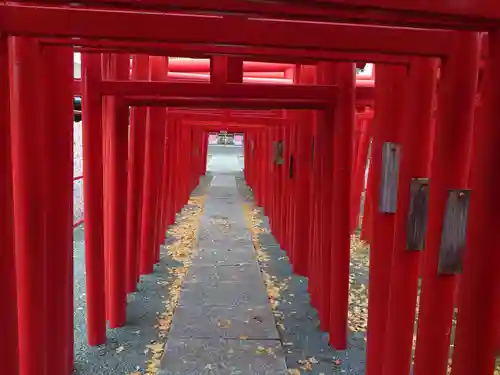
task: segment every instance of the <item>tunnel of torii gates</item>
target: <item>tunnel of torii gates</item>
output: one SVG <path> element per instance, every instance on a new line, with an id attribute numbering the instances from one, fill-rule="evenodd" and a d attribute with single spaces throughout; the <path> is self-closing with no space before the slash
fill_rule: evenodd
<path id="1" fill-rule="evenodd" d="M 87 323 L 89 345 L 105 343 L 106 321 L 111 328 L 124 326 L 127 294 L 134 292 L 140 275 L 152 272 L 164 234 L 206 169 L 207 132 L 221 130 L 244 132 L 245 178 L 270 221 L 273 234 L 288 254 L 295 272 L 309 278 L 311 299 L 333 348 L 346 350 L 350 238 L 357 226 L 366 162 L 370 159 L 361 237 L 370 244 L 369 291 L 366 374 L 408 374 L 413 359 L 415 375 L 444 375 L 448 368 L 453 309 L 458 308 L 451 372 L 455 375 L 492 375 L 498 346 L 500 256 L 498 178 L 500 159 L 500 6 L 493 0 L 434 1 L 342 0 L 267 2 L 184 0 L 122 0 L 94 1 L 35 0 L 25 4 L 0 2 L 0 293 L 5 300 L 0 312 L 0 350 L 4 374 L 71 374 L 73 364 L 72 203 L 73 162 L 72 143 L 72 95 L 82 92 L 83 126 Z M 375 64 L 375 79 L 354 79 L 357 62 Z M 75 83 L 73 75 L 73 51 L 82 52 L 82 81 Z M 419 281 L 421 288 L 415 356 L 412 360 L 413 331 Z M 205 59 L 183 64 L 165 56 Z"/>

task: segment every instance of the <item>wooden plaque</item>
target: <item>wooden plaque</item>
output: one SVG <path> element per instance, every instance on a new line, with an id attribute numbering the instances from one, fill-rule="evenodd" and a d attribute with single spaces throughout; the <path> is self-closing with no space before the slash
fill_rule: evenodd
<path id="1" fill-rule="evenodd" d="M 283 156 L 283 141 L 277 141 L 273 143 L 274 145 L 274 158 L 275 162 L 277 165 L 281 165 L 284 163 Z"/>
<path id="2" fill-rule="evenodd" d="M 466 235 L 470 194 L 470 190 L 449 190 L 444 217 L 439 255 L 438 272 L 441 275 L 453 275 L 462 273 L 463 259 L 463 254 L 466 242 Z"/>
<path id="3" fill-rule="evenodd" d="M 396 213 L 397 203 L 397 194 L 400 158 L 400 146 L 394 143 L 387 142 L 383 144 L 382 155 L 382 166 L 380 188 L 379 207 L 379 211 L 383 213 L 389 213 L 393 214 Z"/>
<path id="4" fill-rule="evenodd" d="M 418 250 L 423 250 L 425 246 L 425 240 L 427 228 L 428 208 L 429 186 L 429 179 L 412 179 L 410 186 L 410 198 L 407 222 L 407 231 L 406 246 L 407 250 L 415 251 Z"/>

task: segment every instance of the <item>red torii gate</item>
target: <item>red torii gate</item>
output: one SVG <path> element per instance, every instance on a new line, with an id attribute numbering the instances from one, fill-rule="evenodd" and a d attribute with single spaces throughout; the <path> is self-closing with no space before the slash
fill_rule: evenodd
<path id="1" fill-rule="evenodd" d="M 486 131 L 485 129 L 484 131 L 483 129 L 484 133 L 480 133 L 481 139 L 486 143 L 488 139 L 486 138 L 487 132 L 488 129 L 488 131 L 492 131 L 491 130 L 488 126 Z M 495 91 L 487 91 L 488 94 L 489 92 L 490 97 L 488 97 L 488 100 L 491 100 L 491 96 L 495 97 L 495 95 L 497 95 Z M 441 133 L 439 138 L 438 139 L 442 141 L 443 140 L 448 136 L 450 135 Z M 491 211 L 487 210 L 487 206 L 483 206 L 485 207 L 482 207 L 482 211 L 480 213 L 484 214 L 489 212 Z M 488 113 L 492 113 L 495 114 L 494 110 L 493 112 L 493 107 L 489 106 L 486 110 L 490 112 Z M 479 172 L 486 174 L 486 173 L 484 170 L 480 169 Z M 491 53 L 493 58 L 497 57 L 495 53 Z M 494 90 L 494 89 L 488 86 L 488 90 Z M 484 188 L 482 189 L 486 189 L 487 188 L 480 185 L 477 186 Z M 490 104 L 494 102 L 492 101 L 491 103 L 487 101 L 488 105 L 492 105 Z M 444 162 L 440 165 L 443 167 L 445 163 Z M 480 239 L 476 238 L 475 238 L 476 242 Z M 484 154 L 484 157 L 488 156 L 487 154 Z M 456 96 L 455 94 L 455 98 L 451 98 L 456 100 Z M 437 170 L 438 172 L 442 171 L 442 168 L 441 170 Z M 494 39 L 492 43 L 496 42 L 495 41 Z M 488 152 L 486 151 L 482 151 L 485 153 Z M 493 142 L 493 140 L 490 140 L 490 142 Z M 486 267 L 485 263 L 483 267 Z M 493 156 L 491 156 L 489 157 L 493 158 Z M 443 158 L 441 161 L 445 158 L 443 156 Z M 474 281 L 472 280 L 474 279 L 470 280 L 468 281 Z M 446 99 L 446 98 L 443 97 L 443 99 Z M 477 181 L 480 181 L 478 178 Z M 448 99 L 448 100 L 452 100 L 450 99 Z M 437 142 L 438 144 L 440 143 L 438 142 Z M 491 151 L 487 151 L 489 152 L 491 152 Z M 489 73 L 492 74 L 494 73 Z M 488 120 L 489 122 L 489 117 Z M 444 176 L 444 171 L 443 174 Z"/>

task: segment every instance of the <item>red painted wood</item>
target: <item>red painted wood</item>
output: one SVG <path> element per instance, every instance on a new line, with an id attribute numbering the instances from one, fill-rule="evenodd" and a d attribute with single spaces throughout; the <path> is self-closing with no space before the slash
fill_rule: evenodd
<path id="1" fill-rule="evenodd" d="M 0 254 L 0 293 L 5 299 L 5 304 L 0 311 L 0 331 L 4 333 L 0 345 L 0 351 L 5 357 L 3 368 L 6 373 L 19 374 L 18 329 L 17 300 L 15 254 L 14 231 L 14 215 L 12 169 L 10 117 L 9 104 L 9 60 L 8 41 L 6 37 L 0 37 L 0 81 L 4 82 L 0 87 L 0 208 L 0 241 L 3 245 Z"/>
<path id="2" fill-rule="evenodd" d="M 452 32 L 437 30 L 419 30 L 408 28 L 397 29 L 385 27 L 321 23 L 297 23 L 275 20 L 234 18 L 230 17 L 224 18 L 197 16 L 188 17 L 172 14 L 146 13 L 74 8 L 31 7 L 8 4 L 0 4 L 0 23 L 5 32 L 11 34 L 27 34 L 35 36 L 49 36 L 109 39 L 129 39 L 139 41 L 174 41 L 184 43 L 209 43 L 233 45 L 259 45 L 258 40 L 264 40 L 267 47 L 300 47 L 308 49 L 346 50 L 355 51 L 442 56 L 449 52 Z M 244 29 L 246 33 L 227 33 L 232 29 Z M 128 25 L 140 26 L 141 34 Z"/>
<path id="3" fill-rule="evenodd" d="M 73 128 L 67 125 L 73 121 L 73 50 L 68 47 L 45 47 L 42 52 L 43 73 L 42 73 L 44 89 L 50 91 L 50 95 L 44 95 L 43 112 L 47 128 L 47 148 L 46 159 L 49 164 L 47 193 L 49 201 L 45 237 L 47 248 L 47 279 L 45 287 L 47 292 L 47 323 L 46 328 L 48 332 L 58 332 L 58 335 L 47 335 L 49 350 L 47 354 L 46 374 L 67 375 L 73 371 L 74 324 L 73 267 Z"/>
<path id="4" fill-rule="evenodd" d="M 108 119 L 106 131 L 108 139 L 107 170 L 109 177 L 107 188 L 108 196 L 107 195 L 109 213 L 107 215 L 108 222 L 106 235 L 109 239 L 107 251 L 108 269 L 109 313 L 108 317 L 110 328 L 122 327 L 125 323 L 126 317 L 126 258 L 123 253 L 123 249 L 126 248 L 126 237 L 124 241 L 123 231 L 126 227 L 127 201 L 127 172 L 129 124 L 129 110 L 116 98 L 108 98 Z M 130 68 L 130 57 L 125 55 L 120 56 L 112 55 L 110 60 L 111 66 L 110 75 L 120 79 L 128 79 Z"/>
<path id="5" fill-rule="evenodd" d="M 497 335 L 492 334 L 498 327 L 498 273 L 495 266 L 498 256 L 496 249 L 498 229 L 498 203 L 496 197 L 498 154 L 499 129 L 497 125 L 499 114 L 498 104 L 500 97 L 498 82 L 500 50 L 500 40 L 498 31 L 489 34 L 490 58 L 486 66 L 485 83 L 481 88 L 481 94 L 483 101 L 480 126 L 475 126 L 474 137 L 474 151 L 470 173 L 470 187 L 475 192 L 471 196 L 468 227 L 467 244 L 464 261 L 464 270 L 461 277 L 458 306 L 458 324 L 455 334 L 455 343 L 452 372 L 453 375 L 464 375 L 472 372 L 478 375 L 491 374 L 494 370 L 498 346 Z"/>
<path id="6" fill-rule="evenodd" d="M 47 150 L 45 123 L 40 117 L 33 117 L 31 113 L 43 113 L 41 77 L 41 51 L 36 39 L 16 38 L 9 39 L 10 91 L 13 187 L 14 219 L 15 238 L 18 315 L 19 354 L 20 375 L 40 374 L 46 375 L 48 343 L 46 327 L 48 318 L 46 300 L 47 291 L 45 284 L 47 277 L 47 248 L 45 244 L 45 229 L 46 218 L 45 213 L 50 203 L 47 198 L 48 178 L 47 169 L 50 165 L 45 158 Z M 32 168 L 35 160 L 39 163 L 36 168 Z"/>
<path id="7" fill-rule="evenodd" d="M 146 117 L 146 108 L 130 108 L 130 133 L 127 194 L 127 252 L 127 262 L 126 289 L 128 293 L 135 292 L 139 275 L 139 255 L 141 226 L 141 218 L 143 197 L 144 165 Z M 138 80 L 148 80 L 148 57 L 144 55 L 137 55 L 133 57 L 131 78 Z"/>
<path id="8" fill-rule="evenodd" d="M 301 111 L 296 114 L 298 124 L 297 128 L 299 141 L 297 145 L 296 176 L 296 189 L 297 199 L 295 209 L 295 220 L 293 230 L 295 248 L 297 249 L 294 259 L 293 267 L 294 271 L 300 275 L 304 276 L 308 275 L 308 266 L 309 256 L 311 249 L 311 239 L 309 229 L 311 214 L 312 197 L 311 193 L 312 153 L 311 149 L 312 139 L 312 134 L 311 127 L 313 123 L 313 115 L 312 111 Z M 316 76 L 315 67 L 311 66 L 300 66 L 300 73 L 299 82 L 303 84 L 314 84 Z"/>
<path id="9" fill-rule="evenodd" d="M 238 13 L 267 16 L 273 18 L 279 17 L 295 19 L 300 18 L 323 21 L 327 18 L 332 21 L 340 21 L 352 23 L 380 23 L 392 25 L 416 25 L 437 26 L 450 25 L 456 28 L 463 28 L 466 22 L 481 25 L 481 20 L 491 21 L 500 19 L 500 13 L 496 7 L 496 3 L 491 0 L 468 0 L 458 3 L 448 0 L 430 1 L 414 0 L 402 3 L 397 0 L 332 0 L 300 1 L 288 4 L 269 2 L 243 2 L 236 0 L 222 0 L 212 3 L 208 3 L 201 0 L 172 0 L 167 3 L 160 0 L 144 0 L 139 3 L 128 0 L 109 0 L 105 1 L 83 0 L 83 4 L 117 5 L 135 8 L 152 9 L 166 11 L 170 10 L 177 11 L 181 10 L 190 11 L 214 11 L 218 14 L 225 13 L 231 14 Z M 66 4 L 69 0 L 40 0 L 35 3 Z"/>
<path id="10" fill-rule="evenodd" d="M 454 303 L 455 276 L 439 276 L 436 271 L 437 267 L 444 212 L 449 189 L 466 188 L 469 172 L 466 168 L 469 158 L 470 139 L 472 131 L 475 97 L 477 85 L 477 73 L 479 66 L 479 34 L 463 32 L 458 34 L 454 45 L 456 49 L 442 68 L 438 99 L 438 114 L 431 169 L 432 180 L 430 185 L 428 230 L 426 240 L 425 260 L 423 264 L 419 319 L 414 371 L 415 375 L 440 375 L 446 373 L 449 355 L 449 349 Z M 458 102 L 461 107 L 460 113 L 455 110 Z"/>
<path id="11" fill-rule="evenodd" d="M 350 228 L 352 234 L 358 226 L 361 201 L 361 196 L 365 189 L 365 175 L 366 171 L 370 140 L 368 129 L 371 125 L 371 120 L 358 118 L 358 122 L 360 122 L 360 131 L 355 161 L 353 162 L 354 170 L 352 174 L 351 201 L 351 205 Z"/>
<path id="12" fill-rule="evenodd" d="M 376 75 L 375 111 L 371 163 L 371 176 L 370 184 L 372 184 L 371 207 L 372 231 L 371 236 L 369 282 L 370 297 L 368 301 L 367 359 L 367 373 L 374 375 L 381 375 L 384 348 L 383 348 L 385 332 L 387 323 L 387 302 L 389 295 L 389 288 L 390 276 L 387 270 L 387 262 L 392 256 L 393 249 L 394 215 L 380 212 L 379 207 L 379 202 L 382 161 L 382 148 L 384 142 L 400 142 L 399 131 L 399 126 L 401 119 L 401 112 L 393 109 L 400 108 L 402 96 L 400 93 L 404 87 L 407 76 L 406 70 L 398 67 L 384 66 L 376 66 Z"/>
<path id="13" fill-rule="evenodd" d="M 102 107 L 99 93 L 95 89 L 95 85 L 101 78 L 101 56 L 82 54 L 82 85 L 83 157 L 86 161 L 83 166 L 84 186 L 84 199 L 86 203 L 84 212 L 85 226 L 85 253 L 86 275 L 87 331 L 88 341 L 90 346 L 103 344 L 106 339 L 105 292 L 104 230 L 103 187 L 103 149 L 102 140 L 103 132 L 101 119 Z"/>
<path id="14" fill-rule="evenodd" d="M 334 116 L 335 124 L 333 132 L 333 186 L 332 226 L 331 267 L 329 289 L 330 296 L 329 301 L 330 305 L 329 318 L 329 340 L 331 345 L 337 349 L 345 349 L 347 345 L 347 318 L 349 290 L 350 258 L 350 208 L 352 140 L 354 124 L 355 108 L 355 66 L 351 63 L 339 63 L 337 67 L 336 82 L 339 88 L 339 93 Z"/>
<path id="15" fill-rule="evenodd" d="M 407 230 L 407 221 L 410 197 L 409 190 L 412 178 L 430 178 L 428 167 L 431 146 L 430 135 L 434 129 L 431 121 L 433 96 L 436 89 L 436 62 L 431 59 L 415 58 L 411 65 L 406 90 L 402 95 L 406 95 L 406 101 L 400 109 L 404 112 L 405 120 L 400 123 L 401 143 L 405 155 L 401 160 L 399 175 L 397 211 L 395 217 L 394 249 L 390 271 L 391 275 L 388 308 L 388 322 L 385 339 L 385 350 L 383 368 L 383 374 L 394 375 L 410 371 L 416 306 L 418 290 L 418 281 L 421 252 L 417 251 L 408 251 L 406 246 Z"/>
<path id="16" fill-rule="evenodd" d="M 159 81 L 149 82 L 133 82 L 107 80 L 100 84 L 101 93 L 104 95 L 121 95 L 135 97 L 156 97 L 154 96 L 167 97 L 174 96 L 178 97 L 199 98 L 252 99 L 256 100 L 261 99 L 283 99 L 318 100 L 335 97 L 336 88 L 330 86 L 320 85 L 311 86 L 275 85 L 266 85 L 264 94 L 262 91 L 263 86 L 259 84 L 250 84 L 232 83 L 212 85 L 208 83 L 204 84 L 184 82 L 163 82 Z"/>

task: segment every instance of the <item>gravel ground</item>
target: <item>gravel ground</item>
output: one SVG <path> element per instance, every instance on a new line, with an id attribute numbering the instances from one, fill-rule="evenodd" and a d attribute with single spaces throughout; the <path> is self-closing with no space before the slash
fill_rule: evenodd
<path id="1" fill-rule="evenodd" d="M 361 375 L 365 374 L 365 335 L 366 321 L 353 308 L 365 305 L 367 301 L 366 291 L 367 277 L 367 263 L 368 253 L 366 249 L 362 249 L 353 256 L 351 262 L 351 284 L 350 307 L 350 326 L 355 322 L 358 326 L 350 330 L 348 337 L 348 351 L 337 351 L 328 346 L 328 334 L 320 331 L 318 315 L 310 303 L 308 291 L 308 279 L 292 274 L 291 266 L 285 252 L 281 249 L 270 232 L 267 218 L 263 216 L 261 209 L 253 206 L 252 195 L 241 176 L 237 180 L 240 191 L 245 198 L 249 208 L 253 213 L 253 221 L 257 223 L 258 239 L 254 246 L 260 247 L 259 263 L 266 280 L 269 296 L 276 301 L 274 313 L 276 322 L 285 351 L 288 369 L 296 369 L 295 374 L 344 374 Z"/>
<path id="2" fill-rule="evenodd" d="M 129 302 L 127 308 L 127 326 L 117 329 L 108 329 L 107 334 L 108 339 L 106 344 L 96 347 L 89 347 L 87 343 L 86 330 L 85 275 L 84 248 L 84 225 L 74 230 L 74 282 L 75 304 L 74 322 L 75 336 L 75 367 L 74 374 L 81 375 L 120 375 L 133 373 L 144 374 L 147 361 L 151 359 L 151 351 L 155 351 L 153 346 L 162 344 L 158 339 L 158 331 L 157 327 L 159 316 L 165 311 L 166 299 L 175 285 L 176 273 L 168 271 L 183 265 L 179 262 L 174 260 L 167 254 L 166 247 L 162 247 L 160 264 L 156 265 L 153 274 L 141 277 L 137 292 L 129 296 Z M 201 183 L 191 196 L 196 197 L 203 195 L 211 180 L 211 175 L 201 178 Z M 182 222 L 183 218 L 191 214 L 193 208 L 187 205 L 182 213 L 178 215 L 177 225 Z M 176 242 L 178 238 L 168 237 L 165 244 Z"/>

